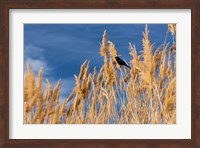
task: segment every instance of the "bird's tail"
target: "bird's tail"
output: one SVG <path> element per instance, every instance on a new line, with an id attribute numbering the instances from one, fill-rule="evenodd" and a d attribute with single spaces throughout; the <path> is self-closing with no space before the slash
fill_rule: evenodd
<path id="1" fill-rule="evenodd" d="M 127 65 L 126 65 L 130 70 L 131 68 L 131 67 Z"/>

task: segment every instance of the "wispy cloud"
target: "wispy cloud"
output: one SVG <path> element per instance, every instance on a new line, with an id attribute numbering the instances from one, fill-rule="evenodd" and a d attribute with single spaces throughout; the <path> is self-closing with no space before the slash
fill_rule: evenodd
<path id="1" fill-rule="evenodd" d="M 47 65 L 46 62 L 41 60 L 37 59 L 28 58 L 25 63 L 29 63 L 33 72 L 36 74 L 42 66 L 44 68 L 47 69 Z"/>
<path id="2" fill-rule="evenodd" d="M 45 71 L 49 71 L 53 69 L 48 63 L 45 56 L 44 55 L 44 49 L 40 48 L 36 46 L 31 45 L 27 45 L 26 47 L 25 45 L 24 54 L 24 67 L 26 67 L 26 64 L 30 64 L 31 68 L 35 75 L 36 75 L 42 66 Z M 26 70 L 26 68 L 24 68 L 24 73 Z"/>

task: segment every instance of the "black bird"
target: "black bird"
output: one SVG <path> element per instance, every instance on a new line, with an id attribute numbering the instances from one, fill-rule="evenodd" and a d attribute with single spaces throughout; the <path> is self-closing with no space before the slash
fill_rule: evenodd
<path id="1" fill-rule="evenodd" d="M 115 58 L 117 62 L 120 66 L 124 66 L 122 65 L 129 67 L 127 68 L 131 69 L 131 67 L 127 65 L 128 64 L 119 57 L 117 55 Z"/>

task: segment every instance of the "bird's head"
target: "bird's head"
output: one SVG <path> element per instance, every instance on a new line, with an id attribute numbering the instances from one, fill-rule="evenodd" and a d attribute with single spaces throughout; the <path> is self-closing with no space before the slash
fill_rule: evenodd
<path id="1" fill-rule="evenodd" d="M 117 59 L 119 59 L 121 55 L 118 55 L 114 57 Z"/>

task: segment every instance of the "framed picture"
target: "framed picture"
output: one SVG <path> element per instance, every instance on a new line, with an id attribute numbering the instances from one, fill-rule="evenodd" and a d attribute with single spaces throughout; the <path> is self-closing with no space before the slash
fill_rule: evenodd
<path id="1" fill-rule="evenodd" d="M 85 2 L 59 1 L 29 1 L 25 3 L 21 1 L 2 1 L 1 4 L 1 72 L 1 132 L 1 147 L 46 146 L 52 147 L 55 145 L 59 147 L 92 147 L 96 146 L 103 147 L 181 147 L 200 147 L 199 138 L 199 94 L 198 78 L 199 72 L 198 66 L 199 60 L 199 24 L 198 20 L 200 13 L 200 1 L 185 1 L 181 3 L 177 1 L 142 1 L 138 2 L 124 1 L 89 1 Z"/>

